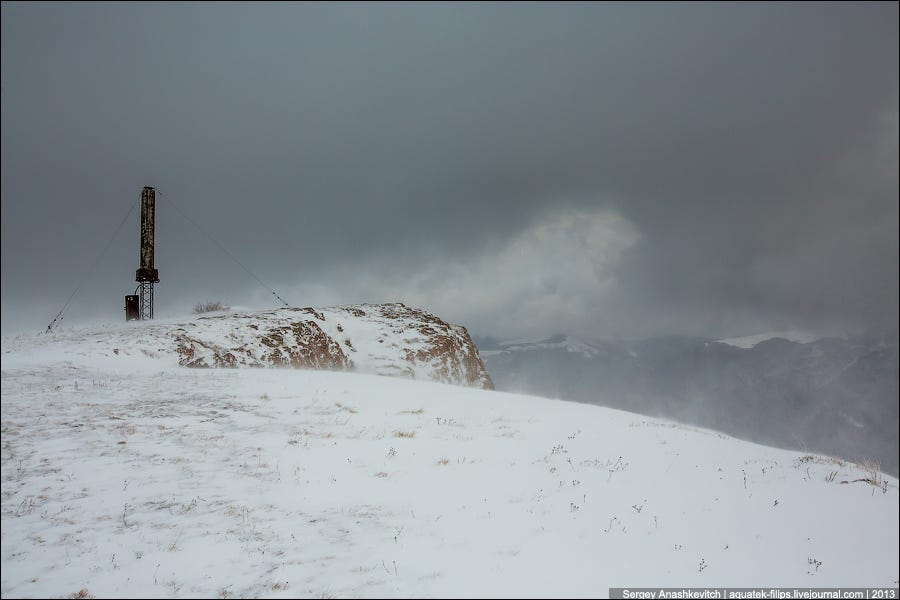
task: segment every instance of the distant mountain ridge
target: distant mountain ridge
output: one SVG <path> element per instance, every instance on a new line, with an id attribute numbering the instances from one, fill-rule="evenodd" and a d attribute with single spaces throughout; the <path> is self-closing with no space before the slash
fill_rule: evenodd
<path id="1" fill-rule="evenodd" d="M 602 405 L 716 429 L 759 443 L 826 453 L 853 460 L 872 460 L 894 475 L 900 470 L 898 455 L 898 345 L 895 337 L 828 337 L 802 343 L 777 337 L 757 341 L 742 337 L 736 345 L 706 338 L 672 336 L 635 342 L 600 340 L 558 334 L 550 338 L 501 342 L 489 339 L 479 340 L 482 355 L 498 390 L 529 393 Z"/>

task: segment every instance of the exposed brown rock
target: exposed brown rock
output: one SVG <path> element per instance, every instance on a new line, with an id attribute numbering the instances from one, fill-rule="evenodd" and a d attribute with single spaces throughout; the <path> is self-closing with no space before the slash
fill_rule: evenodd
<path id="1" fill-rule="evenodd" d="M 243 365 L 256 367 L 277 366 L 338 370 L 347 368 L 352 364 L 338 344 L 323 332 L 315 321 L 297 321 L 289 325 L 262 330 L 253 326 L 254 338 L 234 348 L 224 349 L 207 343 L 197 338 L 183 333 L 176 336 L 180 365 L 194 368 L 203 368 L 207 367 L 232 368 Z"/>
<path id="2" fill-rule="evenodd" d="M 215 319 L 231 319 L 223 332 L 221 323 L 212 327 L 200 324 L 207 316 L 174 331 L 179 363 L 190 368 L 283 367 L 339 370 L 358 367 L 345 351 L 350 350 L 361 364 L 361 371 L 386 375 L 426 379 L 493 390 L 493 385 L 475 346 L 464 327 L 451 325 L 424 311 L 394 303 L 356 306 L 343 306 L 324 309 L 288 308 L 253 314 L 216 315 Z"/>
<path id="3" fill-rule="evenodd" d="M 403 324 L 420 335 L 418 341 L 424 343 L 426 347 L 415 350 L 403 348 L 403 357 L 407 362 L 428 365 L 431 369 L 431 378 L 438 381 L 456 383 L 486 389 L 494 389 L 492 381 L 486 370 L 475 345 L 464 327 L 448 324 L 434 315 L 422 310 L 408 307 L 401 303 L 365 305 L 371 309 L 370 315 L 376 311 L 383 317 L 398 324 Z M 409 342 L 415 340 L 404 339 Z"/>
<path id="4" fill-rule="evenodd" d="M 321 321 L 326 321 L 325 316 L 321 313 L 310 307 L 306 307 L 300 310 L 304 312 L 312 315 Z"/>

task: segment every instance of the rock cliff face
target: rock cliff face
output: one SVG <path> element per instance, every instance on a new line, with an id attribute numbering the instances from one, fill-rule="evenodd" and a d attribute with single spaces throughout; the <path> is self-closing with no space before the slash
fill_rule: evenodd
<path id="1" fill-rule="evenodd" d="M 451 325 L 424 311 L 395 303 L 350 305 L 318 309 L 308 308 L 287 308 L 258 313 L 228 313 L 205 316 L 175 327 L 172 332 L 180 365 L 190 367 L 284 367 L 347 370 L 436 381 L 493 390 L 493 385 L 476 348 L 464 327 Z"/>

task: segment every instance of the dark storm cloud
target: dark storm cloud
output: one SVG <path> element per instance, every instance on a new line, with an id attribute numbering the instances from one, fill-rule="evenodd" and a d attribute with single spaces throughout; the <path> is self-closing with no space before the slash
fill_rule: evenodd
<path id="1" fill-rule="evenodd" d="M 3 329 L 39 310 L 54 314 L 143 185 L 158 185 L 264 279 L 295 294 L 291 302 L 402 299 L 425 302 L 489 333 L 497 307 L 529 331 L 549 331 L 566 326 L 619 335 L 677 332 L 728 334 L 770 325 L 821 328 L 896 326 L 898 298 L 897 186 L 898 16 L 897 4 L 417 4 L 30 5 L 3 4 L 2 69 Z M 189 303 L 213 294 L 248 303 L 254 283 L 161 201 L 158 208 L 158 260 L 163 298 Z M 101 264 L 81 302 L 115 315 L 137 261 L 136 220 L 116 243 L 114 256 Z M 587 220 L 588 239 L 560 248 L 574 216 Z M 598 263 L 590 270 L 577 259 L 585 243 Z M 458 290 L 452 306 L 443 301 L 441 282 Z M 616 264 L 603 262 L 597 248 L 615 248 Z M 538 260 L 549 238 L 557 263 Z M 552 307 L 566 302 L 565 319 Z"/>

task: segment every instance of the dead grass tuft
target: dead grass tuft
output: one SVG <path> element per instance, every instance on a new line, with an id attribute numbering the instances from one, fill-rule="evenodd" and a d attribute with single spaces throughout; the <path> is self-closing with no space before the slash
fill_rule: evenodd
<path id="1" fill-rule="evenodd" d="M 800 457 L 797 461 L 800 464 L 806 464 L 810 463 L 826 465 L 835 465 L 841 467 L 845 465 L 845 462 L 839 459 L 831 457 L 813 455 L 811 454 L 807 454 Z"/>
<path id="2" fill-rule="evenodd" d="M 205 302 L 201 302 L 195 305 L 193 311 L 196 314 L 202 314 L 211 312 L 224 311 L 230 310 L 230 307 L 226 306 L 220 301 L 209 301 Z"/>
<path id="3" fill-rule="evenodd" d="M 401 438 L 414 438 L 415 436 L 415 431 L 397 431 L 395 432 L 394 433 L 394 437 Z"/>
<path id="4" fill-rule="evenodd" d="M 887 483 L 882 472 L 880 464 L 874 461 L 864 460 L 856 466 L 860 467 L 864 472 L 865 470 L 866 477 L 856 479 L 852 482 L 864 482 L 869 484 L 885 493 L 887 490 Z"/>

